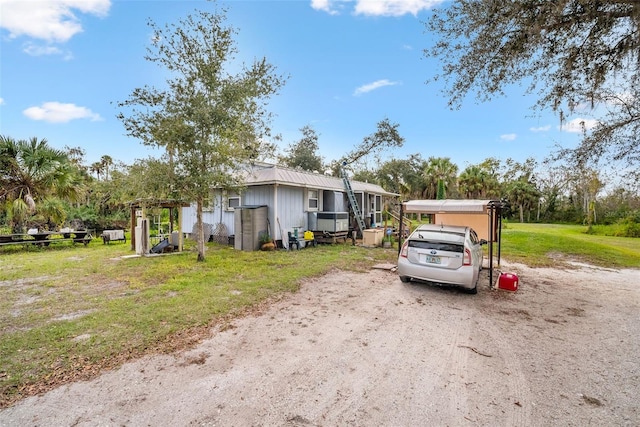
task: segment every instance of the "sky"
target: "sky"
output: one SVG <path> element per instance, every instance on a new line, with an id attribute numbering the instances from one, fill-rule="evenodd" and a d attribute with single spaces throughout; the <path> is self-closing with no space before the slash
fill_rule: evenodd
<path id="1" fill-rule="evenodd" d="M 263 56 L 289 79 L 283 88 L 269 103 L 269 110 L 275 114 L 272 129 L 283 138 L 278 143 L 281 152 L 301 138 L 300 128 L 309 125 L 319 134 L 320 154 L 326 162 L 342 157 L 376 130 L 377 123 L 385 118 L 399 125 L 399 132 L 405 139 L 404 147 L 382 153 L 381 160 L 402 159 L 418 152 L 423 158 L 448 156 L 461 170 L 491 157 L 523 161 L 531 156 L 540 162 L 559 145 L 572 148 L 580 140 L 580 116 L 570 117 L 561 128 L 559 118 L 551 112 L 535 113 L 530 108 L 536 101 L 519 86 L 508 87 L 505 96 L 481 104 L 469 97 L 459 110 L 450 110 L 440 85 L 425 83 L 439 71 L 437 59 L 426 59 L 422 51 L 435 40 L 423 26 L 433 7 L 448 5 L 446 0 L 259 0 L 233 0 L 217 3 L 228 8 L 226 22 L 239 30 L 236 39 L 240 59 L 248 63 Z M 166 70 L 143 59 L 152 39 L 148 19 L 160 25 L 175 23 L 198 9 L 213 11 L 214 4 L 204 0 L 0 0 L 0 134 L 16 139 L 45 138 L 53 148 L 82 147 L 87 165 L 106 155 L 130 165 L 136 160 L 161 153 L 126 135 L 117 104 L 127 99 L 134 89 L 147 85 L 165 89 Z"/>

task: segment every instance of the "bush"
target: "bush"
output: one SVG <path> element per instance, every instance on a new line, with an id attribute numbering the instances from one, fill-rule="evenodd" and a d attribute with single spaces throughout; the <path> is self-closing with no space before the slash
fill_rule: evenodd
<path id="1" fill-rule="evenodd" d="M 619 221 L 618 224 L 619 226 L 617 235 L 621 237 L 640 237 L 640 214 L 636 213 L 635 215 L 631 215 Z"/>
<path id="2" fill-rule="evenodd" d="M 126 212 L 121 211 L 117 211 L 105 217 L 99 219 L 96 227 L 98 230 L 113 229 L 122 229 L 129 228 L 130 219 Z"/>

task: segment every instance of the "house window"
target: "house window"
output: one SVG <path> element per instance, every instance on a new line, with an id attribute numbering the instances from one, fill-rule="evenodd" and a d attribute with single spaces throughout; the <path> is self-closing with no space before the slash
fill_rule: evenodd
<path id="1" fill-rule="evenodd" d="M 307 193 L 307 207 L 308 211 L 318 211 L 319 207 L 319 191 L 317 190 L 308 190 Z"/>
<path id="2" fill-rule="evenodd" d="M 228 211 L 233 211 L 235 207 L 236 208 L 240 206 L 241 206 L 241 198 L 239 194 L 235 193 L 230 193 L 227 197 L 227 202 L 226 206 Z"/>
<path id="3" fill-rule="evenodd" d="M 366 207 L 364 203 L 364 193 L 360 192 L 354 192 L 354 197 L 355 195 L 356 202 L 361 213 L 363 216 L 365 213 L 365 209 Z"/>

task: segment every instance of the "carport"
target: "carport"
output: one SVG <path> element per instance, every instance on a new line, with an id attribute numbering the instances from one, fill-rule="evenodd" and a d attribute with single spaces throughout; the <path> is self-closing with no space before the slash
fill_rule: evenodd
<path id="1" fill-rule="evenodd" d="M 174 231 L 173 227 L 174 219 L 174 208 L 190 207 L 189 203 L 183 201 L 170 199 L 158 199 L 150 198 L 148 199 L 137 199 L 129 202 L 131 227 L 131 237 L 130 242 L 131 246 L 131 250 L 136 250 L 136 241 L 135 230 L 137 223 L 137 219 L 146 217 L 145 210 L 155 208 L 168 209 L 170 221 L 169 219 L 170 227 L 169 231 L 170 235 Z M 179 238 L 178 251 L 182 251 L 183 247 L 183 238 L 182 233 L 179 233 Z M 178 223 L 177 231 L 182 229 L 182 215 L 178 213 L 177 217 Z"/>
<path id="2" fill-rule="evenodd" d="M 405 214 L 412 213 L 426 214 L 430 216 L 430 222 L 436 224 L 470 226 L 478 233 L 479 237 L 486 239 L 488 243 L 489 257 L 489 278 L 490 286 L 493 286 L 493 265 L 494 243 L 497 243 L 497 264 L 500 265 L 501 247 L 502 212 L 506 205 L 504 201 L 494 200 L 462 200 L 447 199 L 443 200 L 415 200 L 402 202 L 400 208 L 400 223 L 399 230 L 404 230 L 403 220 Z M 398 254 L 402 248 L 404 233 L 400 232 L 399 239 Z"/>

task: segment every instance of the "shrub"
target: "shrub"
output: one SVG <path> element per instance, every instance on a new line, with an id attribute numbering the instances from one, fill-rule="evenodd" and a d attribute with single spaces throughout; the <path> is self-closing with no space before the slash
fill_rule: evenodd
<path id="1" fill-rule="evenodd" d="M 619 221 L 618 224 L 619 226 L 617 235 L 621 237 L 640 237 L 640 214 L 636 213 L 635 215 L 631 215 Z"/>

